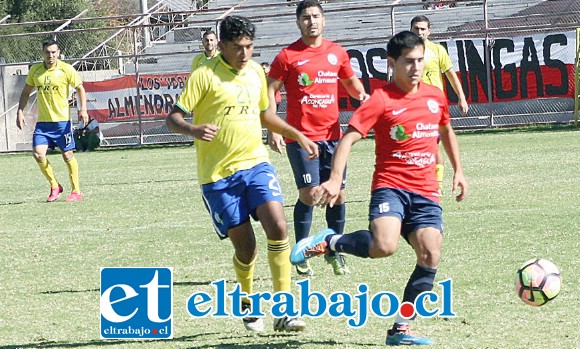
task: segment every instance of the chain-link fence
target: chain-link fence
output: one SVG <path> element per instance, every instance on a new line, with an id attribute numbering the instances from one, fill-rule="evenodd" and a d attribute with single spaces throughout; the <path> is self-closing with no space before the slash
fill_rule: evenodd
<path id="1" fill-rule="evenodd" d="M 15 127 L 16 108 L 29 66 L 40 57 L 42 41 L 48 37 L 55 37 L 63 48 L 64 58 L 80 71 L 88 97 L 90 115 L 98 119 L 104 136 L 103 145 L 134 145 L 191 141 L 186 137 L 173 134 L 164 126 L 164 119 L 179 94 L 188 75 L 193 56 L 201 52 L 201 34 L 208 29 L 216 30 L 220 19 L 230 12 L 251 18 L 257 27 L 254 60 L 271 62 L 277 53 L 300 36 L 295 23 L 295 8 L 286 0 L 272 0 L 268 3 L 256 0 L 218 0 L 203 4 L 203 9 L 176 0 L 160 2 L 143 15 L 97 18 L 79 18 L 60 22 L 0 25 L 0 41 L 9 46 L 28 48 L 4 55 L 0 65 L 2 89 L 0 123 L 0 152 L 29 150 L 37 111 L 32 95 L 25 111 L 28 125 L 22 132 Z M 471 107 L 468 116 L 461 116 L 454 104 L 457 98 L 447 82 L 447 92 L 451 102 L 452 121 L 455 128 L 475 128 L 543 123 L 566 123 L 573 120 L 575 90 L 578 43 L 575 31 L 580 25 L 580 3 L 572 0 L 545 1 L 535 0 L 514 2 L 510 0 L 401 1 L 394 5 L 387 5 L 381 0 L 351 1 L 328 0 L 324 5 L 326 20 L 325 37 L 340 43 L 348 50 L 354 68 L 369 91 L 387 76 L 385 44 L 393 33 L 409 28 L 411 19 L 418 14 L 428 16 L 432 24 L 432 40 L 446 45 Z M 340 97 L 341 121 L 346 124 L 357 104 L 342 91 Z M 60 27 L 38 33 L 39 26 Z M 282 102 L 279 114 L 284 118 L 286 102 Z M 76 119 L 72 97 L 70 114 Z"/>

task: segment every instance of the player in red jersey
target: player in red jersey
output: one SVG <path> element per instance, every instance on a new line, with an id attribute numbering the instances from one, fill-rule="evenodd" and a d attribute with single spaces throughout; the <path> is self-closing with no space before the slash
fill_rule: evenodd
<path id="1" fill-rule="evenodd" d="M 352 145 L 367 135 L 370 129 L 375 129 L 376 160 L 369 211 L 370 230 L 360 230 L 349 234 L 339 235 L 328 229 L 324 230 L 296 245 L 291 254 L 292 264 L 300 263 L 311 257 L 332 251 L 338 251 L 366 258 L 377 258 L 391 256 L 397 250 L 400 234 L 412 246 L 416 254 L 416 266 L 408 281 L 402 301 L 413 303 L 420 292 L 431 291 L 441 254 L 442 236 L 442 210 L 439 204 L 438 185 L 434 171 L 437 149 L 437 139 L 439 134 L 454 170 L 453 187 L 457 201 L 463 200 L 468 192 L 468 186 L 463 173 L 457 139 L 450 123 L 447 100 L 440 89 L 420 81 L 424 65 L 424 44 L 420 37 L 408 30 L 394 36 L 387 45 L 387 59 L 394 72 L 394 82 L 374 91 L 370 99 L 356 111 L 350 121 L 348 130 L 337 146 L 329 181 L 321 184 L 316 194 L 320 204 L 332 206 L 338 197 L 343 173 Z M 409 330 L 410 320 L 398 315 L 392 328 L 387 332 L 386 345 L 420 345 L 433 343 L 430 339 L 413 335 Z"/>
<path id="2" fill-rule="evenodd" d="M 268 78 L 270 105 L 271 110 L 275 112 L 275 95 L 284 85 L 287 98 L 287 122 L 319 145 L 320 157 L 312 161 L 308 159 L 307 153 L 301 149 L 298 143 L 275 134 L 269 134 L 269 145 L 275 151 L 280 152 L 288 142 L 287 153 L 299 192 L 299 197 L 295 205 L 293 214 L 296 242 L 308 237 L 311 227 L 314 202 L 314 194 L 320 184 L 329 178 L 332 154 L 341 135 L 338 104 L 338 81 L 340 81 L 351 96 L 361 101 L 367 100 L 369 96 L 351 66 L 348 54 L 342 46 L 323 38 L 322 34 L 325 23 L 324 11 L 318 1 L 307 0 L 299 3 L 296 10 L 297 24 L 302 36 L 280 52 L 272 63 Z M 343 233 L 345 222 L 345 196 L 344 187 L 347 173 L 343 171 L 343 183 L 335 206 L 326 208 L 326 220 L 329 227 L 339 233 Z M 335 274 L 342 275 L 348 273 L 343 256 L 337 253 L 332 253 L 325 258 L 332 266 Z M 306 262 L 295 267 L 300 276 L 313 276 L 310 266 Z"/>

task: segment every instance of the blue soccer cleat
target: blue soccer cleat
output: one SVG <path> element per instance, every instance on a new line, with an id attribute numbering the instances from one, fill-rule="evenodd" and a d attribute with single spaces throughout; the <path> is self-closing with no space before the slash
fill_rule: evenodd
<path id="1" fill-rule="evenodd" d="M 415 334 L 410 331 L 410 325 L 399 325 L 396 329 L 388 331 L 386 339 L 386 345 L 428 345 L 433 344 L 432 340 L 428 338 L 416 336 Z"/>
<path id="2" fill-rule="evenodd" d="M 290 259 L 292 264 L 295 265 L 303 263 L 308 259 L 317 256 L 322 255 L 328 252 L 326 240 L 326 236 L 337 234 L 331 229 L 326 229 L 321 231 L 310 237 L 301 240 L 292 248 Z"/>

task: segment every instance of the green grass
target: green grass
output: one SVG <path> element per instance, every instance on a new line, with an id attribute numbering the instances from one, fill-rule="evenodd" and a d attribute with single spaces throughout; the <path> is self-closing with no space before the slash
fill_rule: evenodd
<path id="1" fill-rule="evenodd" d="M 0 267 L 0 349 L 18 348 L 371 348 L 383 346 L 386 326 L 391 322 L 372 317 L 363 329 L 350 329 L 344 319 L 307 319 L 309 327 L 305 333 L 276 335 L 270 330 L 257 335 L 245 332 L 239 320 L 206 318 L 190 320 L 184 303 L 193 292 L 212 291 L 211 282 L 220 278 L 234 281 L 231 261 L 232 249 L 228 241 L 220 242 L 214 232 L 202 203 L 196 179 L 194 148 L 173 146 L 140 149 L 108 150 L 77 154 L 81 172 L 81 186 L 86 198 L 82 203 L 45 203 L 49 188 L 29 153 L 0 155 Z M 435 348 L 578 348 L 580 328 L 580 185 L 579 176 L 580 132 L 567 130 L 522 131 L 459 135 L 465 171 L 472 190 L 463 203 L 455 203 L 449 192 L 451 169 L 446 172 L 446 191 L 443 201 L 446 237 L 437 280 L 453 277 L 455 319 L 418 319 L 414 327 L 417 332 L 436 340 Z M 99 267 L 165 266 L 174 268 L 174 339 L 170 341 L 104 341 L 99 339 Z M 347 278 L 336 278 L 321 258 L 313 261 L 316 274 L 312 287 L 327 294 L 341 289 L 355 294 L 358 283 L 368 282 L 371 292 L 386 291 L 401 293 L 414 264 L 414 253 L 403 240 L 398 252 L 390 258 L 373 260 L 350 257 L 348 262 L 353 274 Z M 535 257 L 549 258 L 558 265 L 563 276 L 563 289 L 557 299 L 543 307 L 533 308 L 518 300 L 513 289 L 513 275 L 522 262 Z M 370 180 L 373 167 L 374 141 L 358 142 L 349 161 L 347 231 L 366 228 Z M 289 221 L 297 194 L 286 157 L 272 153 L 286 196 L 286 213 Z M 264 235 L 259 226 L 255 224 L 260 250 L 256 274 L 256 290 L 270 290 Z M 58 177 L 68 191 L 66 168 L 58 154 L 48 156 Z M 324 227 L 323 212 L 316 209 L 313 231 Z"/>

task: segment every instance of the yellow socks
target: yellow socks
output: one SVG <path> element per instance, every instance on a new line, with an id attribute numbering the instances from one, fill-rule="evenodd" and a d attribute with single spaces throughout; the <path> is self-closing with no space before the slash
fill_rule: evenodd
<path id="1" fill-rule="evenodd" d="M 241 291 L 250 294 L 253 292 L 253 282 L 254 270 L 256 258 L 248 264 L 242 263 L 234 254 L 233 259 L 233 263 L 237 281 L 241 287 Z M 242 301 L 247 303 L 251 303 L 247 298 L 243 298 Z"/>
<path id="2" fill-rule="evenodd" d="M 41 171 L 50 183 L 51 188 L 56 188 L 60 185 L 59 184 L 55 176 L 54 177 L 53 169 L 49 162 L 47 158 L 45 158 L 41 161 L 37 163 Z"/>
<path id="3" fill-rule="evenodd" d="M 72 158 L 65 162 L 67 166 L 69 171 L 69 175 L 72 188 L 72 192 L 80 193 L 79 178 L 79 170 L 78 163 L 75 157 L 73 156 Z"/>
<path id="4" fill-rule="evenodd" d="M 288 237 L 284 240 L 268 240 L 268 258 L 273 284 L 274 292 L 284 291 L 289 292 L 291 291 L 291 272 L 290 253 L 291 251 Z"/>

